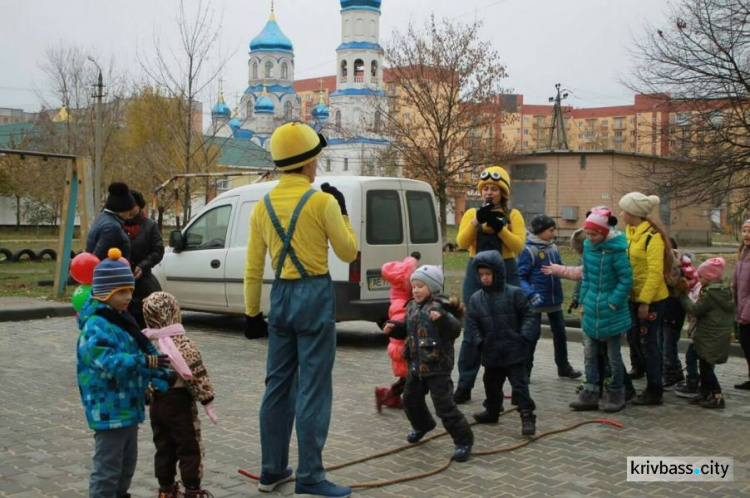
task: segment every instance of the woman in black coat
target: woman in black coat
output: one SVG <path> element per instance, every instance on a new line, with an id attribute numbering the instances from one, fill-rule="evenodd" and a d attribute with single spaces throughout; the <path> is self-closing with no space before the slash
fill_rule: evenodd
<path id="1" fill-rule="evenodd" d="M 128 235 L 131 244 L 130 261 L 135 278 L 135 289 L 128 310 L 136 319 L 142 328 L 146 328 L 142 310 L 143 300 L 153 292 L 162 291 L 157 279 L 152 273 L 151 269 L 162 260 L 164 252 L 164 246 L 161 234 L 157 223 L 146 215 L 144 197 L 137 191 L 130 189 L 130 193 L 135 200 L 137 213 L 124 223 L 124 230 Z"/>

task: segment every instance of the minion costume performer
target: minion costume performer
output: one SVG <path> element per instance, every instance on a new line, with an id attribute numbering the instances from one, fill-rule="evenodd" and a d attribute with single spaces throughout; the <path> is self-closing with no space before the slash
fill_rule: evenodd
<path id="1" fill-rule="evenodd" d="M 326 144 L 325 139 L 306 124 L 293 122 L 277 128 L 270 138 L 270 151 L 276 167 L 283 173 L 279 182 L 254 208 L 251 215 L 244 284 L 248 337 L 262 336 L 266 327 L 260 308 L 261 288 L 266 252 L 270 254 L 275 275 L 270 297 L 271 302 L 268 320 L 268 347 L 266 387 L 260 410 L 262 470 L 258 486 L 260 491 L 272 491 L 280 484 L 292 479 L 292 469 L 288 465 L 290 438 L 295 419 L 299 452 L 295 493 L 310 496 L 346 497 L 351 493 L 350 489 L 327 482 L 322 461 L 322 451 L 328 434 L 332 403 L 332 374 L 336 343 L 335 318 L 336 305 L 334 288 L 328 270 L 328 243 L 342 261 L 351 262 L 357 257 L 358 243 L 348 217 L 343 193 L 325 183 L 322 192 L 313 189 L 311 183 L 315 180 L 318 157 Z"/>
<path id="2" fill-rule="evenodd" d="M 459 248 L 470 250 L 470 259 L 467 264 L 462 293 L 462 300 L 468 303 L 473 293 L 482 288 L 477 272 L 473 264 L 473 258 L 479 252 L 490 250 L 497 250 L 503 259 L 505 270 L 505 283 L 520 287 L 516 257 L 524 250 L 526 239 L 526 228 L 523 216 L 518 210 L 509 208 L 511 178 L 506 170 L 498 165 L 484 169 L 481 173 L 477 188 L 484 203 L 483 207 L 467 209 L 461 220 L 456 240 Z M 471 399 L 471 394 L 480 366 L 480 346 L 475 338 L 464 335 L 461 345 L 458 362 L 459 378 L 453 400 L 458 404 L 465 403 Z"/>

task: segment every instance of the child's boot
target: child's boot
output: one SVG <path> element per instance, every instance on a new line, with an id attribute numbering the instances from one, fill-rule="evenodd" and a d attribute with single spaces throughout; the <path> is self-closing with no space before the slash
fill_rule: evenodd
<path id="1" fill-rule="evenodd" d="M 725 403 L 724 398 L 722 393 L 717 393 L 709 397 L 701 402 L 699 406 L 710 409 L 725 409 Z"/>
<path id="2" fill-rule="evenodd" d="M 180 491 L 179 483 L 175 483 L 173 484 L 164 486 L 160 486 L 159 491 L 158 498 L 182 498 L 183 494 Z"/>
<path id="3" fill-rule="evenodd" d="M 536 431 L 536 425 L 535 427 L 536 417 L 532 410 L 522 410 L 520 413 L 522 424 L 522 430 L 521 432 L 523 436 L 531 436 L 535 435 Z"/>
<path id="4" fill-rule="evenodd" d="M 390 388 L 384 387 L 375 387 L 375 394 L 376 408 L 378 413 L 381 413 L 383 404 L 385 404 Z"/>
<path id="5" fill-rule="evenodd" d="M 602 407 L 602 410 L 607 413 L 613 413 L 618 412 L 624 408 L 626 403 L 625 400 L 625 395 L 624 391 L 608 391 L 605 401 Z"/>
<path id="6" fill-rule="evenodd" d="M 389 391 L 391 391 L 384 401 L 384 405 L 390 408 L 394 408 L 398 409 L 402 408 L 402 397 L 393 393 L 390 389 Z"/>
<path id="7" fill-rule="evenodd" d="M 499 412 L 491 412 L 485 409 L 484 411 L 473 414 L 473 417 L 477 423 L 484 424 L 493 424 L 498 423 L 499 419 Z"/>
<path id="8" fill-rule="evenodd" d="M 570 408 L 576 411 L 587 411 L 598 410 L 599 406 L 598 405 L 599 399 L 600 397 L 598 392 L 590 391 L 585 389 L 580 392 L 578 400 L 574 401 L 569 404 Z"/>
<path id="9" fill-rule="evenodd" d="M 203 488 L 199 487 L 194 489 L 187 488 L 185 489 L 184 498 L 213 498 L 213 496 L 210 492 Z"/>

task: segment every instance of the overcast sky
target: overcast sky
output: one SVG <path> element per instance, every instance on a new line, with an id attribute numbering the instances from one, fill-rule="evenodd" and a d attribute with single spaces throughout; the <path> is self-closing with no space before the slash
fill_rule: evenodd
<path id="1" fill-rule="evenodd" d="M 478 17 L 484 21 L 482 36 L 492 43 L 506 65 L 510 77 L 505 80 L 505 86 L 524 95 L 526 104 L 545 104 L 557 81 L 572 92 L 568 103 L 576 107 L 594 107 L 632 103 L 633 95 L 619 82 L 632 70 L 628 50 L 647 23 L 658 25 L 664 21 L 668 0 L 382 0 L 381 44 L 385 45 L 394 29 L 403 31 L 410 20 L 420 25 L 431 13 L 467 23 Z M 0 25 L 0 106 L 35 111 L 42 105 L 37 92 L 49 93 L 51 84 L 40 68 L 47 47 L 72 43 L 91 53 L 101 62 L 114 58 L 117 69 L 135 77 L 141 72 L 139 59 L 152 57 L 155 37 L 164 46 L 176 46 L 178 0 L 129 0 L 122 2 L 107 0 L 0 0 L 3 12 Z M 296 80 L 333 74 L 335 70 L 336 47 L 340 42 L 340 4 L 338 0 L 276 0 L 275 9 L 279 26 L 294 44 Z M 247 85 L 247 62 L 248 44 L 262 29 L 268 18 L 271 0 L 211 0 L 215 25 L 220 26 L 221 36 L 209 65 L 216 67 L 221 60 L 228 60 L 222 75 L 227 102 L 232 108 Z M 217 94 L 218 81 L 202 98 L 209 109 Z M 186 0 L 186 5 L 192 10 L 198 1 Z M 52 105 L 60 104 L 47 97 Z"/>

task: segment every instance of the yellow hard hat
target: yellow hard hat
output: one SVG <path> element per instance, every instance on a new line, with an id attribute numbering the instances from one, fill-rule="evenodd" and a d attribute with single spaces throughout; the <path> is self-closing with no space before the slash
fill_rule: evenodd
<path id="1" fill-rule="evenodd" d="M 480 192 L 483 186 L 490 184 L 498 186 L 505 194 L 506 197 L 510 196 L 510 177 L 506 170 L 499 166 L 493 166 L 485 169 L 480 173 L 480 180 L 478 183 L 478 189 Z"/>
<path id="2" fill-rule="evenodd" d="M 278 170 L 287 171 L 297 168 L 306 164 L 318 156 L 327 144 L 325 138 L 308 125 L 300 122 L 291 122 L 278 127 L 273 133 L 270 139 L 270 149 L 273 160 Z"/>

